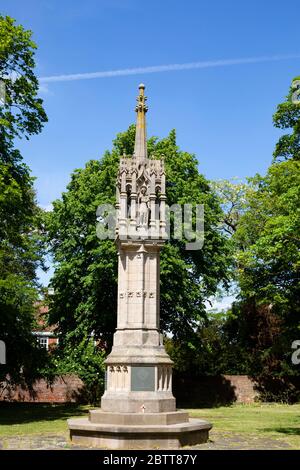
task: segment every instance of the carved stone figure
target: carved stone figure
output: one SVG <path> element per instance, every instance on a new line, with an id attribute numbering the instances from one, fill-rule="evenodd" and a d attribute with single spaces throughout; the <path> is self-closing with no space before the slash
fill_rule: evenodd
<path id="1" fill-rule="evenodd" d="M 147 188 L 146 186 L 142 186 L 139 196 L 138 201 L 138 213 L 139 217 L 138 222 L 139 220 L 138 225 L 145 227 L 149 226 L 148 225 L 149 215 L 149 196 L 147 196 Z"/>

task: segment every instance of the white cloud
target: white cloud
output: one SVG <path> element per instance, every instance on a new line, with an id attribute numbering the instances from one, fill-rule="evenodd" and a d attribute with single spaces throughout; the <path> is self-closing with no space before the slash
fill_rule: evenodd
<path id="1" fill-rule="evenodd" d="M 223 59 L 219 60 L 195 62 L 178 64 L 171 64 L 142 67 L 106 71 L 90 72 L 71 74 L 57 75 L 41 77 L 39 79 L 40 83 L 60 82 L 91 79 L 135 75 L 151 73 L 156 73 L 206 68 L 211 68 L 236 65 L 260 63 L 293 59 L 300 59 L 300 54 L 290 54 L 288 55 L 279 55 L 243 58 L 231 59 Z"/>

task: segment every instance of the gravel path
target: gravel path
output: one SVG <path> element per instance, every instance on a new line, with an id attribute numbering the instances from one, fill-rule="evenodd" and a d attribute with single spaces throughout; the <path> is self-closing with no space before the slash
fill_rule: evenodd
<path id="1" fill-rule="evenodd" d="M 240 434 L 211 431 L 210 435 L 210 439 L 208 443 L 191 447 L 191 449 L 208 450 L 252 450 L 256 449 L 261 450 L 290 449 L 291 448 L 289 444 L 280 440 L 270 438 L 258 437 L 255 435 Z M 84 447 L 72 446 L 67 435 L 31 435 L 27 436 L 20 436 L 0 438 L 0 449 L 11 450 L 49 450 L 88 449 Z"/>

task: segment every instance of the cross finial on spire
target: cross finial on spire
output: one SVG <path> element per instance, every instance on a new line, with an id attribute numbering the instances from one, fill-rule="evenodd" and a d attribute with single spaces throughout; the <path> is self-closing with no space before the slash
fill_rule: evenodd
<path id="1" fill-rule="evenodd" d="M 136 132 L 135 139 L 134 155 L 138 160 L 142 160 L 147 159 L 147 148 L 146 125 L 146 120 L 145 115 L 148 109 L 147 105 L 145 104 L 147 99 L 144 93 L 145 85 L 141 83 L 139 86 L 139 94 L 137 98 L 136 112 L 137 112 Z"/>

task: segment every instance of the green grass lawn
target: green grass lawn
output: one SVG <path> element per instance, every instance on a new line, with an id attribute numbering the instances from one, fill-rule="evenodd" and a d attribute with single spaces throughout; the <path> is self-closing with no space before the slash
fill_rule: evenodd
<path id="1" fill-rule="evenodd" d="M 294 448 L 300 449 L 300 404 L 294 405 L 266 404 L 253 404 L 249 405 L 237 405 L 200 409 L 190 409 L 189 411 L 192 416 L 206 419 L 212 422 L 215 436 L 220 433 L 231 435 L 230 432 L 239 433 L 245 436 L 252 436 L 279 439 L 288 443 Z M 0 405 L 0 437 L 17 436 L 33 434 L 58 434 L 68 435 L 66 419 L 76 416 L 81 416 L 87 413 L 89 407 L 76 405 L 25 404 L 19 403 L 5 403 Z"/>
<path id="2" fill-rule="evenodd" d="M 82 416 L 88 412 L 88 407 L 74 404 L 62 404 L 56 405 L 48 404 L 0 403 L 0 437 L 11 436 L 35 434 L 63 434 L 67 432 L 67 425 L 66 420 L 71 417 Z"/>
<path id="3" fill-rule="evenodd" d="M 286 442 L 294 448 L 300 449 L 300 404 L 293 405 L 275 404 L 258 404 L 225 406 L 206 409 L 190 409 L 189 411 L 191 416 L 198 417 L 209 420 L 213 425 L 214 432 L 230 433 L 230 431 L 244 435 L 250 435 L 259 437 L 279 439 Z"/>

